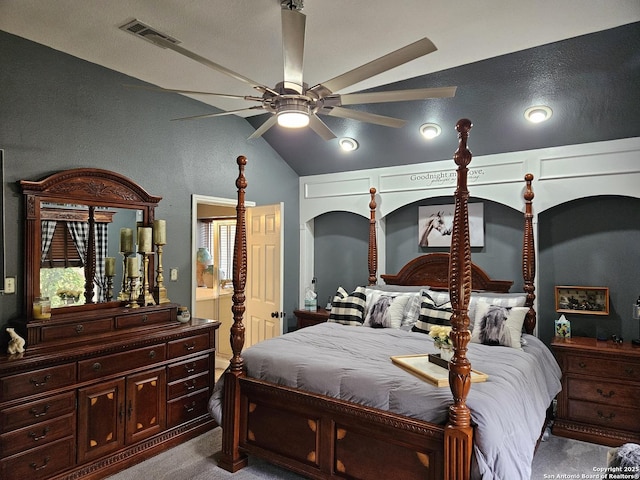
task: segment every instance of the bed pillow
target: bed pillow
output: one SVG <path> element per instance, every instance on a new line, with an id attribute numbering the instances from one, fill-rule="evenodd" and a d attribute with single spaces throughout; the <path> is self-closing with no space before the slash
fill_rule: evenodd
<path id="1" fill-rule="evenodd" d="M 508 307 L 492 304 L 482 300 L 479 300 L 476 307 L 474 327 L 472 333 L 471 342 L 489 345 L 498 345 L 521 349 L 521 340 L 522 329 L 525 317 L 528 311 L 527 307 Z"/>
<path id="2" fill-rule="evenodd" d="M 428 333 L 432 326 L 437 325 L 451 326 L 452 307 L 449 301 L 439 304 L 436 303 L 429 293 L 423 290 L 421 298 L 420 313 L 415 325 L 412 327 L 412 331 L 424 333 Z"/>
<path id="3" fill-rule="evenodd" d="M 367 296 L 367 304 L 364 325 L 375 328 L 400 328 L 407 303 L 412 296 L 405 294 L 380 293 L 379 295 Z"/>
<path id="4" fill-rule="evenodd" d="M 347 294 L 346 290 L 341 287 L 339 287 L 332 301 L 332 306 L 328 321 L 348 325 L 361 326 L 364 321 L 364 315 L 366 302 L 365 287 L 357 287 L 351 294 Z"/>
<path id="5" fill-rule="evenodd" d="M 405 307 L 402 318 L 400 328 L 404 330 L 410 330 L 416 323 L 419 317 L 422 298 L 422 294 L 415 294 L 410 296 Z"/>

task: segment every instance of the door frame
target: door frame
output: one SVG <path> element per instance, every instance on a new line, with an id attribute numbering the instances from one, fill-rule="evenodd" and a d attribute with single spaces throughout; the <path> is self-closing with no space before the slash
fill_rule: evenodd
<path id="1" fill-rule="evenodd" d="M 191 244 L 191 286 L 190 290 L 191 294 L 191 305 L 190 310 L 195 313 L 196 299 L 196 289 L 197 285 L 195 263 L 196 265 L 197 243 L 197 220 L 198 204 L 231 207 L 237 207 L 238 202 L 237 198 L 230 198 L 216 197 L 196 194 L 192 194 L 192 221 Z M 245 207 L 252 207 L 256 205 L 255 202 L 245 200 Z"/>

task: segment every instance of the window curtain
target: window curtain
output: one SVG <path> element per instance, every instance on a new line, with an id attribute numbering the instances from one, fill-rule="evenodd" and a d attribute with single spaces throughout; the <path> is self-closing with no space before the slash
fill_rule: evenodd
<path id="1" fill-rule="evenodd" d="M 55 220 L 42 220 L 41 223 L 41 264 L 45 261 L 51 244 L 56 227 L 57 223 Z"/>

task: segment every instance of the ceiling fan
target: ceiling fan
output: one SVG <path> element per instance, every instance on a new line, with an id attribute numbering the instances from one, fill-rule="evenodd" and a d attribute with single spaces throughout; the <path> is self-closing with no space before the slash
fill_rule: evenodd
<path id="1" fill-rule="evenodd" d="M 247 84 L 259 92 L 262 96 L 247 96 L 140 86 L 136 88 L 167 92 L 208 95 L 257 102 L 254 106 L 230 111 L 180 118 L 175 120 L 200 119 L 255 111 L 255 116 L 267 112 L 273 114 L 249 138 L 258 138 L 276 124 L 290 128 L 309 127 L 326 141 L 337 137 L 317 115 L 325 115 L 355 120 L 390 127 L 398 128 L 406 124 L 405 120 L 343 107 L 349 105 L 406 101 L 451 97 L 455 95 L 456 87 L 426 88 L 392 91 L 340 94 L 336 92 L 381 73 L 438 50 L 428 38 L 424 38 L 310 88 L 303 80 L 303 64 L 306 17 L 302 12 L 303 0 L 283 0 L 281 13 L 284 63 L 284 79 L 272 88 L 261 84 L 178 45 L 176 40 L 159 33 L 136 21 L 120 27 L 124 30 L 140 36 L 156 45 L 176 52 L 217 71 Z M 132 27 L 136 23 L 144 27 Z"/>

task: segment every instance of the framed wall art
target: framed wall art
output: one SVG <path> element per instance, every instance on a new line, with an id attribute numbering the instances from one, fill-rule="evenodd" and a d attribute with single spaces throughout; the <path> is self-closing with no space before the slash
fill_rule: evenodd
<path id="1" fill-rule="evenodd" d="M 574 286 L 555 286 L 555 299 L 556 311 L 562 313 L 600 315 L 609 315 L 609 291 L 608 287 Z"/>
<path id="2" fill-rule="evenodd" d="M 449 247 L 451 243 L 451 239 L 454 211 L 455 205 L 444 205 L 420 206 L 418 210 L 418 221 L 419 247 Z M 468 203 L 470 239 L 471 247 L 484 247 L 484 216 L 483 203 Z"/>

